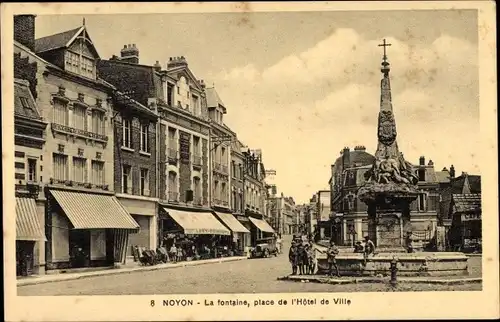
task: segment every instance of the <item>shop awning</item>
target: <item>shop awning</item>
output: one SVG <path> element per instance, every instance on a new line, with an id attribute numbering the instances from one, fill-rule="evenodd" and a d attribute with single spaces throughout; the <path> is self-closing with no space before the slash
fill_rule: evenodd
<path id="1" fill-rule="evenodd" d="M 208 212 L 196 212 L 176 210 L 167 208 L 163 208 L 183 229 L 185 234 L 195 235 L 198 234 L 229 235 L 231 234 L 229 230 L 221 223 L 216 219 L 212 213 Z"/>
<path id="2" fill-rule="evenodd" d="M 45 233 L 38 219 L 35 200 L 31 198 L 16 198 L 16 240 L 41 241 L 46 241 Z"/>
<path id="3" fill-rule="evenodd" d="M 51 190 L 51 193 L 63 210 L 73 225 L 75 229 L 102 229 L 106 228 L 119 229 L 129 229 L 133 230 L 140 229 L 138 224 L 119 202 L 115 196 L 109 195 L 104 195 L 56 190 Z"/>
<path id="4" fill-rule="evenodd" d="M 243 226 L 231 213 L 227 213 L 215 212 L 215 213 L 222 221 L 222 222 L 228 226 L 230 230 L 236 233 L 250 233 L 250 231 Z"/>
<path id="5" fill-rule="evenodd" d="M 273 228 L 264 220 L 257 219 L 255 218 L 249 217 L 250 221 L 260 230 L 264 232 L 274 233 L 275 232 Z"/>

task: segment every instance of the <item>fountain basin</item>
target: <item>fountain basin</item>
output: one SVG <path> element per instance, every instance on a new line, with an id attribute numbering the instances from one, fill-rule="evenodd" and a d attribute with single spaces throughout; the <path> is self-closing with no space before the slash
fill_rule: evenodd
<path id="1" fill-rule="evenodd" d="M 385 253 L 378 253 L 374 255 L 370 255 L 365 263 L 363 254 L 359 253 L 350 253 L 342 252 L 337 255 L 336 260 L 341 275 L 346 276 L 375 276 L 379 275 L 386 276 L 391 276 L 390 264 L 394 257 L 398 261 L 397 268 L 397 276 L 463 276 L 468 275 L 468 258 L 465 254 L 458 252 L 443 252 L 393 253 L 389 252 Z M 317 261 L 318 273 L 328 273 L 328 263 L 325 255 L 317 255 Z"/>

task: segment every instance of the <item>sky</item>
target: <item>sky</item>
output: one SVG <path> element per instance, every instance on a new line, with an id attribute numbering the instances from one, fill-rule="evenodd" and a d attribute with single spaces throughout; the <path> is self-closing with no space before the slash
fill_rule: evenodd
<path id="1" fill-rule="evenodd" d="M 386 51 L 390 62 L 393 106 L 398 132 L 398 145 L 408 161 L 416 164 L 421 155 L 433 160 L 437 171 L 453 164 L 458 173 L 480 174 L 477 150 L 480 143 L 477 14 L 474 10 L 358 11 L 243 13 L 85 15 L 85 24 L 101 58 L 106 59 L 119 52 L 124 44 L 136 44 L 140 51 L 140 64 L 153 64 L 157 61 L 165 67 L 170 56 L 185 56 L 194 75 L 210 86 L 214 84 L 228 111 L 224 121 L 250 149 L 262 149 L 265 168 L 276 170 L 276 176 L 271 179 L 285 195 L 291 196 L 299 203 L 307 202 L 317 190 L 328 189 L 331 167 L 343 147 L 365 146 L 369 153 L 375 153 L 377 142 L 377 118 L 379 109 L 382 48 L 378 46 L 385 37 L 392 46 Z M 36 38 L 80 27 L 84 15 L 37 15 Z"/>

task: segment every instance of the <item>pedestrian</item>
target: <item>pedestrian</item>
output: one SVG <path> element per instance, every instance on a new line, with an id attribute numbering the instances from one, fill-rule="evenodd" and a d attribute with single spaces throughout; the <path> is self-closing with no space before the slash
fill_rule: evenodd
<path id="1" fill-rule="evenodd" d="M 296 245 L 294 241 L 293 240 L 289 251 L 289 260 L 292 267 L 292 275 L 296 275 L 297 274 L 298 256 L 298 250 Z"/>
<path id="2" fill-rule="evenodd" d="M 308 244 L 307 247 L 307 274 L 309 275 L 313 275 L 315 271 L 316 265 L 316 261 L 315 250 L 314 246 Z"/>
<path id="3" fill-rule="evenodd" d="M 411 231 L 409 231 L 406 238 L 406 243 L 407 251 L 408 253 L 412 253 L 414 252 L 413 243 L 413 236 Z"/>
<path id="4" fill-rule="evenodd" d="M 336 256 L 338 255 L 339 251 L 333 240 L 330 240 L 330 245 L 326 251 L 328 266 L 328 274 L 329 276 L 333 276 L 333 268 L 335 268 L 337 277 L 340 277 L 340 275 L 338 267 L 336 260 Z M 325 251 L 322 252 L 325 253 Z"/>
<path id="5" fill-rule="evenodd" d="M 370 240 L 369 236 L 365 236 L 364 239 L 365 239 L 364 252 L 364 263 L 366 267 L 366 263 L 369 256 L 375 253 L 375 244 Z"/>
<path id="6" fill-rule="evenodd" d="M 299 274 L 302 275 L 304 274 L 305 270 L 304 270 L 306 263 L 306 252 L 303 244 L 300 241 L 298 248 L 298 262 Z"/>
<path id="7" fill-rule="evenodd" d="M 177 248 L 175 244 L 175 242 L 174 242 L 171 247 L 169 253 L 170 251 L 171 257 L 173 262 L 176 263 L 177 261 Z"/>
<path id="8" fill-rule="evenodd" d="M 182 261 L 184 256 L 183 257 L 184 253 L 183 248 L 182 249 L 181 245 L 177 245 L 177 261 Z"/>

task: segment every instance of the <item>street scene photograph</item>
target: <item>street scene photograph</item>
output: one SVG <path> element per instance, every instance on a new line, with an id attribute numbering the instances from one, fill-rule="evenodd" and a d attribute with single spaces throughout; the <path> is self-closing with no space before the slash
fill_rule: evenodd
<path id="1" fill-rule="evenodd" d="M 13 162 L 11 168 L 15 192 L 15 254 L 16 290 L 18 297 L 101 295 L 404 292 L 483 291 L 483 244 L 481 162 L 480 89 L 478 9 L 435 10 L 317 11 L 91 14 L 46 14 L 25 12 L 13 16 Z"/>

